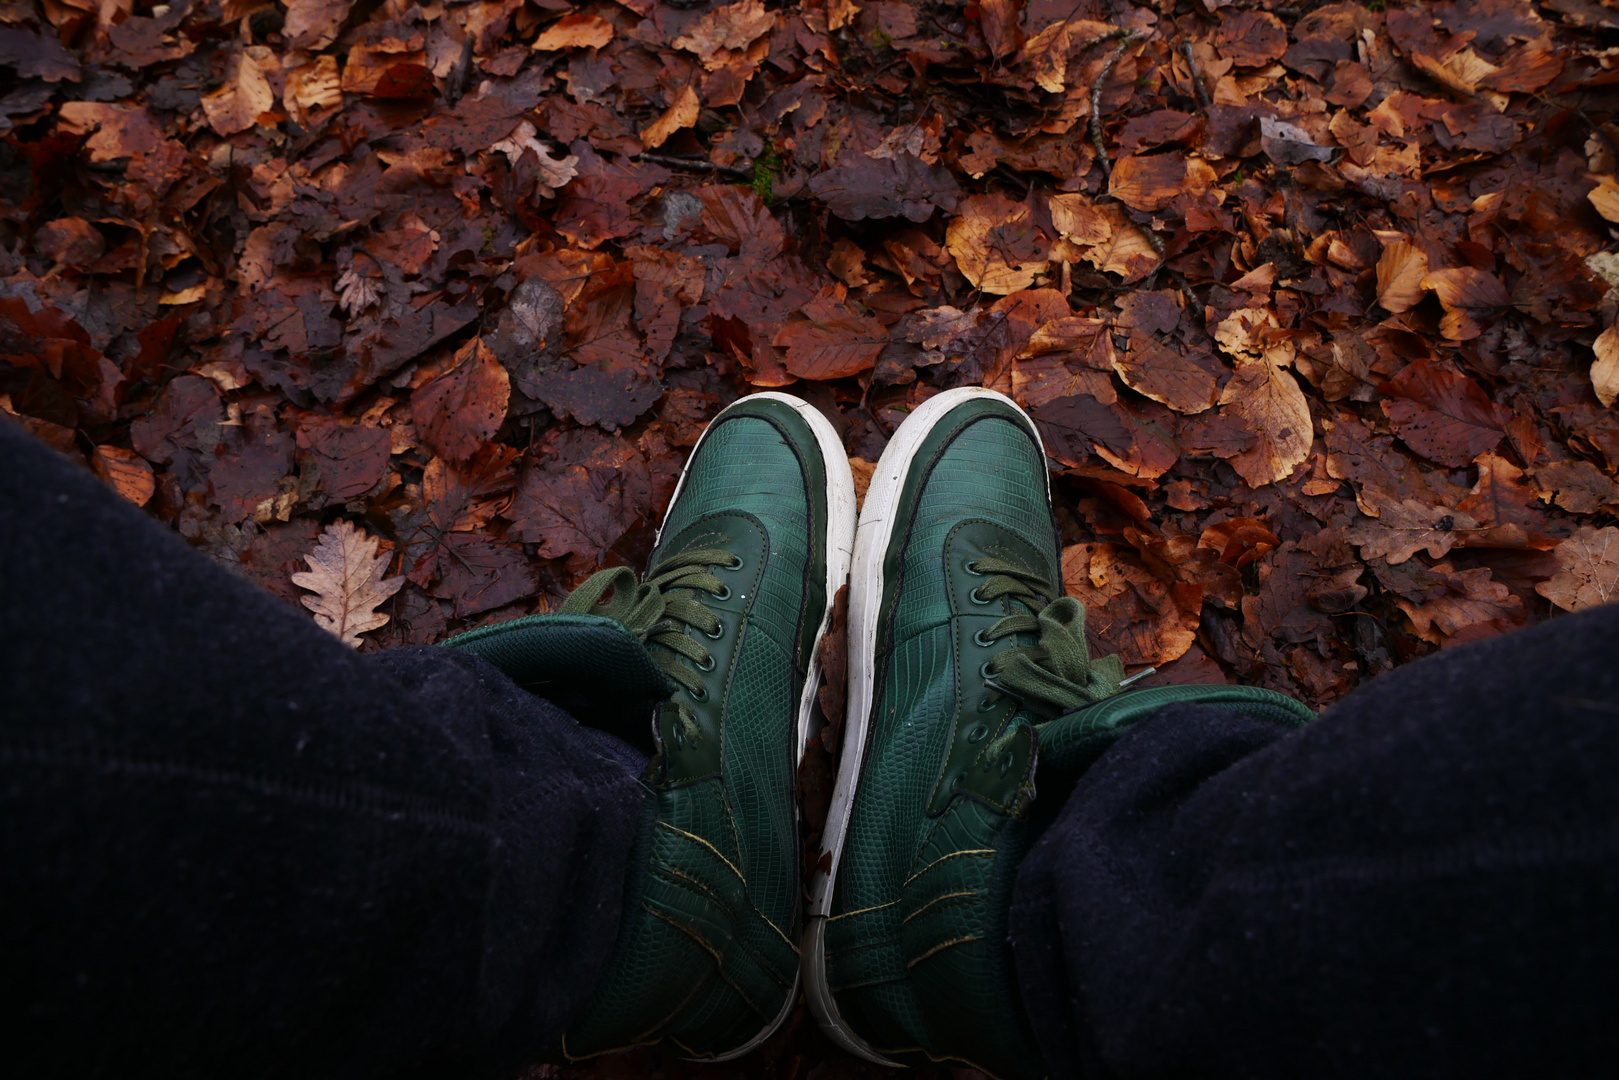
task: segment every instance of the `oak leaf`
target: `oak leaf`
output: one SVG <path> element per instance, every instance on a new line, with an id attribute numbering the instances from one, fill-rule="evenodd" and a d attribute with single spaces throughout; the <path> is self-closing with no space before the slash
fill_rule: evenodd
<path id="1" fill-rule="evenodd" d="M 1536 591 L 1564 610 L 1575 611 L 1607 603 L 1619 597 L 1619 529 L 1611 526 L 1599 530 L 1590 526 L 1583 526 L 1553 551 L 1560 569 L 1551 579 L 1536 585 Z"/>
<path id="2" fill-rule="evenodd" d="M 1409 498 L 1398 500 L 1377 501 L 1378 517 L 1362 518 L 1345 530 L 1346 539 L 1359 547 L 1364 559 L 1384 558 L 1390 565 L 1405 562 L 1420 550 L 1426 550 L 1431 558 L 1443 558 L 1459 541 L 1458 531 L 1475 528 L 1478 522 L 1467 514 L 1444 506 L 1431 506 L 1419 500 Z"/>
<path id="3" fill-rule="evenodd" d="M 695 53 L 707 68 L 718 66 L 715 55 L 723 49 L 743 49 L 774 27 L 776 17 L 773 12 L 766 10 L 761 0 L 741 0 L 741 2 L 718 8 L 702 16 L 687 26 L 685 32 L 673 41 L 673 47 Z"/>
<path id="4" fill-rule="evenodd" d="M 384 577 L 391 556 L 377 554 L 378 540 L 345 521 L 339 521 L 324 530 L 313 552 L 303 556 L 310 569 L 290 575 L 292 582 L 316 595 L 302 598 L 302 604 L 313 612 L 316 623 L 351 647 L 358 648 L 362 641 L 358 635 L 385 625 L 390 617 L 374 610 L 400 589 L 406 579 Z"/>

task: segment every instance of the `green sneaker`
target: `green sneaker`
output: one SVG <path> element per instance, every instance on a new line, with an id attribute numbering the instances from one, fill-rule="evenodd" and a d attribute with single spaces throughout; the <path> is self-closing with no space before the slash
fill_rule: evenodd
<path id="1" fill-rule="evenodd" d="M 478 651 L 519 682 L 561 703 L 582 721 L 627 735 L 653 701 L 654 755 L 642 780 L 648 792 L 618 935 L 607 972 L 580 1018 L 564 1036 L 564 1054 L 577 1059 L 668 1039 L 690 1058 L 727 1061 L 757 1046 L 782 1023 L 797 998 L 801 899 L 795 784 L 819 677 L 817 651 L 852 552 L 856 505 L 850 468 L 835 429 L 813 407 L 788 395 L 763 392 L 732 404 L 707 427 L 681 477 L 642 582 L 627 567 L 599 572 L 579 587 L 556 614 L 529 617 L 464 635 L 449 644 Z"/>
<path id="2" fill-rule="evenodd" d="M 806 996 L 827 1035 L 854 1053 L 886 1065 L 955 1060 L 1008 1080 L 1040 1077 L 1045 1071 L 1021 1008 L 1006 936 L 1016 868 L 1027 847 L 1037 761 L 1047 789 L 1068 785 L 1128 724 L 1170 700 L 1209 701 L 1298 723 L 1310 712 L 1277 693 L 1240 687 L 1170 687 L 1119 693 L 1128 682 L 1117 656 L 1092 662 L 1085 643 L 1083 606 L 1062 594 L 1060 556 L 1042 444 L 1028 416 L 1003 395 L 968 387 L 932 397 L 900 426 L 875 469 L 859 524 L 850 584 L 849 705 L 841 763 L 809 909 L 804 948 Z"/>

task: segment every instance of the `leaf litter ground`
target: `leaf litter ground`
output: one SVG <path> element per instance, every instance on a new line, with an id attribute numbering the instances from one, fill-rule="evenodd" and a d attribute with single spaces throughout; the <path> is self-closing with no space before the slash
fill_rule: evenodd
<path id="1" fill-rule="evenodd" d="M 683 459 L 713 413 L 747 390 L 786 386 L 836 423 L 861 478 L 907 412 L 943 388 L 983 384 L 1013 395 L 1036 417 L 1052 459 L 1068 590 L 1088 604 L 1093 644 L 1169 681 L 1245 680 L 1324 706 L 1393 665 L 1613 598 L 1619 573 L 1619 337 L 1617 4 L 1611 0 L 1441 0 L 1396 4 L 1084 0 L 685 2 L 218 0 L 0 4 L 0 407 L 215 559 L 371 648 L 434 642 L 460 630 L 550 608 L 593 569 L 643 560 Z M 801 1011 L 763 1051 L 723 1071 L 786 1079 L 876 1073 L 830 1049 Z M 690 1075 L 710 1071 L 659 1053 L 537 1069 L 536 1076 Z M 830 780 L 835 718 L 801 777 L 812 851 Z"/>

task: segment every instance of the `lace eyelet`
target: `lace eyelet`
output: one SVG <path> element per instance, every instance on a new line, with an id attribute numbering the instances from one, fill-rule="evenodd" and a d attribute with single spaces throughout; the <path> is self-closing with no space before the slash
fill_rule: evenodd
<path id="1" fill-rule="evenodd" d="M 688 693 L 692 700 L 698 702 L 706 702 L 709 697 L 707 688 L 701 686 L 695 690 L 689 690 Z"/>
<path id="2" fill-rule="evenodd" d="M 720 622 L 714 632 L 702 631 L 704 637 L 714 640 L 718 640 L 724 636 L 725 628 L 724 623 Z"/>
<path id="3" fill-rule="evenodd" d="M 714 599 L 720 601 L 728 600 L 731 596 L 732 592 L 728 585 L 721 584 L 722 592 L 712 594 Z"/>
<path id="4" fill-rule="evenodd" d="M 731 557 L 731 561 L 724 569 L 734 571 L 742 569 L 744 562 L 741 556 L 733 554 Z"/>
<path id="5" fill-rule="evenodd" d="M 982 723 L 978 723 L 969 728 L 965 733 L 965 738 L 967 742 L 975 744 L 982 742 L 988 737 L 989 731 L 988 726 Z"/>
<path id="6" fill-rule="evenodd" d="M 971 602 L 978 605 L 986 605 L 992 602 L 989 599 L 979 596 L 979 588 L 975 588 L 969 595 Z"/>
<path id="7" fill-rule="evenodd" d="M 985 636 L 987 630 L 981 629 L 973 636 L 973 642 L 980 647 L 989 647 L 993 645 L 993 640 Z"/>
<path id="8" fill-rule="evenodd" d="M 987 680 L 993 677 L 990 668 L 990 661 L 986 661 L 981 665 L 980 672 L 980 677 Z"/>
<path id="9" fill-rule="evenodd" d="M 717 662 L 711 653 L 705 663 L 701 663 L 693 662 L 693 666 L 700 672 L 710 672 L 714 670 Z"/>
<path id="10" fill-rule="evenodd" d="M 963 568 L 965 572 L 971 575 L 981 577 L 986 575 L 983 572 L 976 569 L 976 560 L 969 560 L 963 563 Z"/>

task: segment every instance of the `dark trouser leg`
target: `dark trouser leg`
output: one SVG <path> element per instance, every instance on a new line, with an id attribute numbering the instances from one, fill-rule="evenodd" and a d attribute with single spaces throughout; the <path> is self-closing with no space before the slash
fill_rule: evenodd
<path id="1" fill-rule="evenodd" d="M 21 1077 L 362 1077 L 453 1070 L 458 1077 L 502 1071 L 554 1038 L 587 997 L 611 947 L 641 799 L 636 754 L 513 685 L 476 656 L 431 648 L 359 657 L 292 610 L 203 559 L 64 459 L 0 421 L 0 952 L 6 1070 Z"/>
<path id="2" fill-rule="evenodd" d="M 1122 738 L 1086 775 L 1021 868 L 1013 915 L 1015 950 L 1026 1006 L 1056 1075 L 1183 1076 L 1522 1076 L 1610 1073 L 1619 1048 L 1619 608 L 1611 606 L 1432 658 L 1379 679 L 1294 734 L 1207 708 L 1169 707 Z"/>

